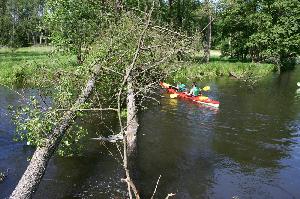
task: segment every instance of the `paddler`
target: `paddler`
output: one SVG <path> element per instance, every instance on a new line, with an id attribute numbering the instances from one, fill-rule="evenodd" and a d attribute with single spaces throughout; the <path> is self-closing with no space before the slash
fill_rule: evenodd
<path id="1" fill-rule="evenodd" d="M 176 88 L 178 92 L 183 92 L 187 91 L 186 85 L 180 82 L 178 82 Z"/>
<path id="2" fill-rule="evenodd" d="M 201 89 L 198 87 L 197 86 L 195 82 L 193 82 L 192 87 L 192 88 L 189 93 L 188 95 L 191 96 L 199 96 L 201 93 Z"/>

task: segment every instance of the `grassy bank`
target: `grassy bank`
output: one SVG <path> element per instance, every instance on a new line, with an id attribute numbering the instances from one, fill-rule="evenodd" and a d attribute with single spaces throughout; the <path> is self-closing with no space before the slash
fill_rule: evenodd
<path id="1" fill-rule="evenodd" d="M 70 67 L 76 65 L 76 57 L 64 56 L 51 53 L 54 49 L 50 47 L 35 47 L 21 48 L 14 51 L 10 49 L 6 48 L 0 48 L 0 83 L 8 85 L 11 84 L 16 84 L 20 83 L 24 84 L 35 84 L 41 76 L 49 75 L 54 73 L 60 70 L 65 70 Z"/>
<path id="2" fill-rule="evenodd" d="M 275 65 L 271 64 L 261 63 L 243 62 L 239 62 L 235 60 L 231 60 L 227 58 L 221 58 L 219 51 L 212 51 L 211 61 L 208 63 L 201 63 L 201 58 L 195 58 L 195 61 L 191 61 L 182 63 L 178 70 L 171 75 L 174 82 L 179 81 L 194 81 L 203 79 L 219 77 L 223 76 L 234 77 L 238 79 L 245 80 L 251 80 L 259 78 L 267 75 L 275 71 L 276 69 Z"/>
<path id="3" fill-rule="evenodd" d="M 72 74 L 75 67 L 77 65 L 75 56 L 68 56 L 60 55 L 56 53 L 51 53 L 54 49 L 50 47 L 36 47 L 22 48 L 13 51 L 7 48 L 0 48 L 0 84 L 13 85 L 20 83 L 22 84 L 37 85 L 41 82 L 41 78 L 46 78 L 50 79 L 65 72 Z M 206 64 L 201 63 L 201 55 L 196 55 L 192 61 L 181 63 L 179 68 L 170 76 L 174 82 L 179 81 L 185 81 L 183 82 L 200 80 L 206 78 L 213 78 L 223 76 L 233 76 L 236 78 L 244 80 L 259 78 L 269 74 L 275 70 L 275 66 L 271 64 L 259 64 L 248 62 L 249 63 L 235 62 L 237 61 L 219 57 L 221 56 L 220 51 L 211 51 L 211 62 Z"/>

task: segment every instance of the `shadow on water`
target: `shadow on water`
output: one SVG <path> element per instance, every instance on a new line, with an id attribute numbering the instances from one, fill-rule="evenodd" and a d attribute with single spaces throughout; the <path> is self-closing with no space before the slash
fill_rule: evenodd
<path id="1" fill-rule="evenodd" d="M 34 198 L 113 198 L 123 198 L 125 193 L 123 183 L 119 182 L 124 175 L 119 163 L 114 158 L 110 156 L 106 148 L 95 141 L 90 140 L 91 137 L 96 137 L 96 133 L 108 134 L 99 121 L 101 117 L 96 114 L 92 114 L 76 122 L 83 123 L 90 133 L 86 141 L 87 148 L 81 156 L 73 157 L 53 157 L 50 161 L 45 175 Z M 11 193 L 24 172 L 28 164 L 28 160 L 32 155 L 35 150 L 31 147 L 27 146 L 23 143 L 14 142 L 13 139 L 15 128 L 11 121 L 8 109 L 8 105 L 16 105 L 24 103 L 20 96 L 14 92 L 5 88 L 0 88 L 0 112 L 1 116 L 0 125 L 0 171 L 8 171 L 8 175 L 0 185 L 0 198 L 6 198 Z M 103 120 L 108 120 L 105 124 L 113 128 L 116 122 L 108 116 Z M 35 90 L 26 89 L 22 94 L 26 96 L 37 94 Z M 106 145 L 112 153 L 117 154 L 115 146 L 111 145 Z"/>
<path id="2" fill-rule="evenodd" d="M 23 145 L 22 143 L 17 143 L 12 140 L 15 129 L 10 119 L 9 114 L 7 107 L 12 104 L 19 104 L 19 97 L 14 93 L 5 88 L 0 88 L 0 119 L 1 117 L 0 124 L 0 171 L 7 171 L 7 176 L 4 181 L 0 185 L 0 198 L 3 198 L 9 195 L 11 191 L 15 185 L 17 180 L 22 174 L 25 170 L 27 163 L 27 159 L 32 153 L 32 149 Z"/>
<path id="3" fill-rule="evenodd" d="M 215 186 L 216 191 L 215 196 L 230 197 L 234 194 L 244 197 L 265 198 L 298 198 L 300 194 L 295 185 L 300 183 L 295 177 L 290 180 L 291 175 L 299 175 L 294 171 L 299 169 L 299 151 L 295 151 L 295 148 L 299 148 L 299 122 L 300 104 L 295 93 L 297 80 L 300 70 L 283 74 L 278 77 L 273 77 L 264 81 L 253 90 L 248 90 L 243 86 L 238 86 L 234 83 L 230 85 L 220 86 L 220 90 L 224 89 L 223 95 L 220 100 L 224 103 L 220 110 L 221 114 L 218 115 L 216 119 L 217 123 L 214 128 L 215 134 L 212 147 L 219 155 L 220 161 L 218 162 L 221 172 L 219 170 L 217 176 L 222 184 L 228 183 L 228 190 L 225 191 Z M 288 165 L 283 162 L 289 161 Z M 233 183 L 228 181 L 234 179 Z M 300 176 L 296 176 L 298 180 Z"/>
<path id="4" fill-rule="evenodd" d="M 299 150 L 300 122 L 300 101 L 296 93 L 297 88 L 296 84 L 300 71 L 296 70 L 279 76 L 275 75 L 259 83 L 255 88 L 251 89 L 235 80 L 221 79 L 214 81 L 218 86 L 209 94 L 221 102 L 220 110 L 215 113 L 189 103 L 167 98 L 163 98 L 161 107 L 156 107 L 142 114 L 142 131 L 146 134 L 140 139 L 139 162 L 140 176 L 142 187 L 146 187 L 142 192 L 148 198 L 152 195 L 158 175 L 162 175 L 158 191 L 159 198 L 165 197 L 169 193 L 177 193 L 177 198 L 231 198 L 235 196 L 242 198 L 300 198 L 300 193 L 297 187 L 300 183 L 300 154 Z"/>

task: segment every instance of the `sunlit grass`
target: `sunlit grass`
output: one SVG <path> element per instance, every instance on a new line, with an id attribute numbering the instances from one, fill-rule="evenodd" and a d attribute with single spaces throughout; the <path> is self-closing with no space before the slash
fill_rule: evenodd
<path id="1" fill-rule="evenodd" d="M 30 83 L 35 82 L 39 77 L 39 75 L 45 75 L 41 70 L 47 70 L 51 73 L 60 68 L 66 68 L 76 64 L 76 60 L 74 56 L 65 56 L 54 54 L 52 53 L 54 49 L 53 47 L 43 46 L 34 46 L 36 47 L 21 48 L 14 51 L 8 48 L 0 48 L 0 83 L 3 84 Z"/>
<path id="2" fill-rule="evenodd" d="M 171 75 L 171 77 L 174 82 L 179 81 L 195 81 L 203 79 L 220 77 L 223 76 L 233 76 L 239 79 L 243 79 L 243 80 L 247 79 L 260 78 L 269 74 L 275 71 L 276 69 L 275 65 L 271 64 L 261 63 L 243 62 L 239 62 L 228 58 L 221 58 L 220 55 L 221 55 L 220 51 L 215 50 L 211 52 L 211 57 L 209 63 L 201 63 L 202 59 L 200 54 L 194 57 L 193 61 L 186 62 L 182 63 L 178 70 Z"/>

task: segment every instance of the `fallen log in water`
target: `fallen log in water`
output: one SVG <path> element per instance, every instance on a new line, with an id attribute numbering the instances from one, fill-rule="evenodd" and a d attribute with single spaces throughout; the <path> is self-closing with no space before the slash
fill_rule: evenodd
<path id="1" fill-rule="evenodd" d="M 95 85 L 96 78 L 100 72 L 100 66 L 96 65 L 94 71 L 86 84 L 85 88 L 82 90 L 81 94 L 76 101 L 69 111 L 66 111 L 60 121 L 52 130 L 52 132 L 43 145 L 38 147 L 37 148 L 26 170 L 14 191 L 13 192 L 10 197 L 10 199 L 25 199 L 32 198 L 33 193 L 35 192 L 44 174 L 49 161 L 55 151 L 58 147 L 65 133 L 74 122 L 76 118 L 76 114 L 79 106 L 86 102 L 90 95 Z"/>
<path id="2" fill-rule="evenodd" d="M 123 136 L 120 132 L 119 134 L 111 135 L 107 136 L 109 137 L 104 137 L 100 136 L 97 138 L 92 138 L 92 140 L 105 141 L 115 143 L 115 142 L 123 140 Z"/>

